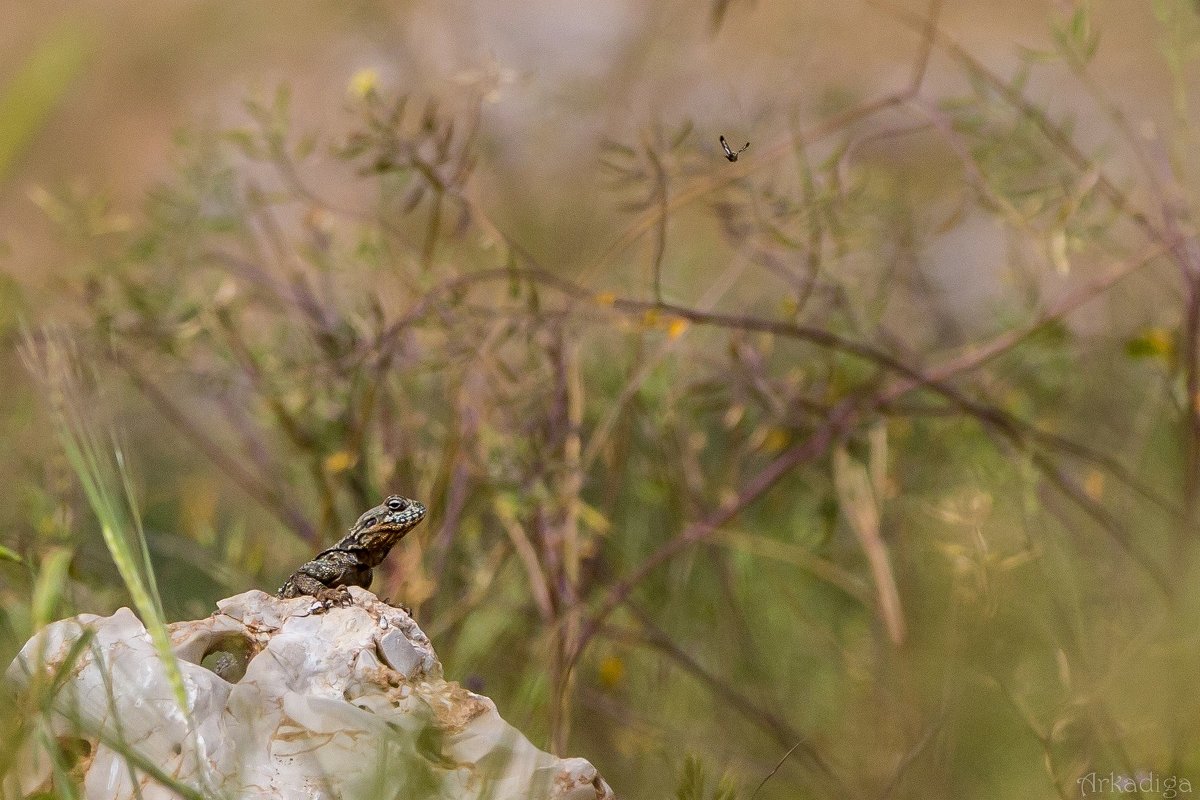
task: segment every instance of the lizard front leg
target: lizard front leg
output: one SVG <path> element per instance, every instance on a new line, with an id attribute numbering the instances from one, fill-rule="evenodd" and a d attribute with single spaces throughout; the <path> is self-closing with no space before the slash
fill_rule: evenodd
<path id="1" fill-rule="evenodd" d="M 372 579 L 372 569 L 364 564 L 356 554 L 347 551 L 331 550 L 320 554 L 313 560 L 300 567 L 279 589 L 278 596 L 284 599 L 308 595 L 314 596 L 326 609 L 333 605 L 348 605 L 351 601 L 346 586 L 369 587 Z"/>

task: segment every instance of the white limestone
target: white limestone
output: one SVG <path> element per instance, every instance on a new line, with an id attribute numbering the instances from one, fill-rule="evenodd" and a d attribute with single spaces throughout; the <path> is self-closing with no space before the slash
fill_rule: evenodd
<path id="1" fill-rule="evenodd" d="M 208 618 L 169 626 L 188 698 L 188 715 L 179 706 L 146 629 L 128 608 L 107 617 L 84 615 L 52 624 L 29 641 L 7 672 L 21 686 L 57 671 L 85 629 L 94 631 L 94 640 L 69 669 L 48 722 L 48 736 L 73 743 L 80 757 L 71 777 L 82 778 L 88 800 L 179 798 L 175 781 L 207 796 L 239 798 L 366 798 L 389 797 L 470 800 L 609 800 L 615 796 L 590 763 L 578 758 L 560 759 L 540 750 L 500 717 L 492 701 L 445 680 L 430 641 L 406 612 L 382 603 L 369 592 L 352 586 L 355 605 L 314 615 L 311 597 L 282 600 L 255 590 L 218 602 L 218 612 Z M 17 782 L 0 793 L 48 790 L 54 779 L 53 766 L 34 735 L 27 738 Z M 165 783 L 138 766 L 156 768 L 170 780 Z"/>

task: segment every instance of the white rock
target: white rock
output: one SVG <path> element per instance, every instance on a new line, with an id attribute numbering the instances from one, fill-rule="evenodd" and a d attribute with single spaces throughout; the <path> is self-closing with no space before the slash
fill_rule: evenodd
<path id="1" fill-rule="evenodd" d="M 218 602 L 218 612 L 209 618 L 169 626 L 189 702 L 188 715 L 181 711 L 146 630 L 127 608 L 105 618 L 87 614 L 52 624 L 29 641 L 7 671 L 18 686 L 57 672 L 86 628 L 95 639 L 66 673 L 70 676 L 58 693 L 48 735 L 61 741 L 77 739 L 86 798 L 94 800 L 179 798 L 178 791 L 147 773 L 149 767 L 202 794 L 244 798 L 371 798 L 384 797 L 511 800 L 608 800 L 615 796 L 590 763 L 578 758 L 561 759 L 539 750 L 500 717 L 492 701 L 445 680 L 429 640 L 407 613 L 382 603 L 371 592 L 351 587 L 354 605 L 312 615 L 312 599 L 282 600 L 255 590 Z M 46 791 L 53 786 L 52 763 L 31 735 L 20 758 L 17 786 L 5 786 L 0 793 Z"/>

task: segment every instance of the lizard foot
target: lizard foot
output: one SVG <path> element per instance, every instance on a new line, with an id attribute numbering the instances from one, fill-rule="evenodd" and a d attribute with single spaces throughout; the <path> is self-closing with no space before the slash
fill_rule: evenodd
<path id="1" fill-rule="evenodd" d="M 339 587 L 325 588 L 317 592 L 315 596 L 316 601 L 316 605 L 319 605 L 322 611 L 327 610 L 335 606 L 346 607 L 353 604 L 353 599 L 348 590 L 344 585 Z"/>

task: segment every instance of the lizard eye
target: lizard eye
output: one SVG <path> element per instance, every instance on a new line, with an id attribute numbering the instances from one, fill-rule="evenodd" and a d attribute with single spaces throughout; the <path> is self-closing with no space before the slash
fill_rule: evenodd
<path id="1" fill-rule="evenodd" d="M 390 510 L 397 511 L 404 510 L 408 504 L 404 499 L 396 497 L 398 498 L 392 498 L 387 501 L 387 505 Z"/>

